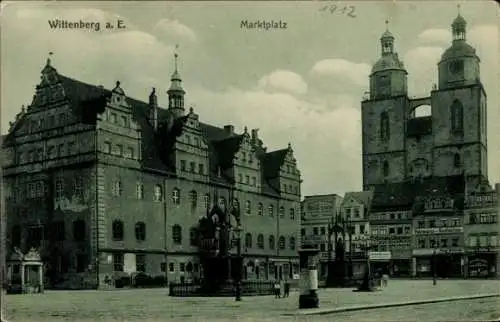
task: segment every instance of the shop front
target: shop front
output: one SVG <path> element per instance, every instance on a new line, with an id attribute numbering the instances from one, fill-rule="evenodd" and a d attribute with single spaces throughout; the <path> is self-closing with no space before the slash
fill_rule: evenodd
<path id="1" fill-rule="evenodd" d="M 415 258 L 415 277 L 431 277 L 436 273 L 437 277 L 443 278 L 458 277 L 463 277 L 463 250 L 437 249 L 417 249 L 413 251 L 413 255 Z"/>
<path id="2" fill-rule="evenodd" d="M 478 249 L 478 250 L 469 251 L 467 258 L 467 277 L 472 278 L 484 278 L 493 277 L 497 276 L 497 266 L 498 254 L 494 251 L 485 249 L 485 250 Z"/>
<path id="3" fill-rule="evenodd" d="M 373 251 L 368 252 L 368 253 L 370 261 L 370 265 L 371 271 L 375 274 L 389 274 L 391 269 L 391 252 L 389 251 L 383 251 L 379 252 Z"/>
<path id="4" fill-rule="evenodd" d="M 391 276 L 398 277 L 407 277 L 411 276 L 412 270 L 412 251 L 409 249 L 402 249 L 398 250 L 392 250 L 391 255 L 390 268 L 390 272 Z"/>

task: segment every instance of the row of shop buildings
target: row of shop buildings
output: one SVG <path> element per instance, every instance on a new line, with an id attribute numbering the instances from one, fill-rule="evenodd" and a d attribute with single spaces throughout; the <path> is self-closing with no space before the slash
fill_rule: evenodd
<path id="1" fill-rule="evenodd" d="M 368 254 L 374 271 L 388 272 L 391 276 L 410 277 L 431 277 L 435 272 L 438 277 L 500 277 L 500 241 L 498 237 L 500 226 L 498 222 L 500 185 L 496 185 L 495 189 L 485 189 L 465 194 L 454 194 L 450 188 L 457 185 L 453 178 L 430 179 L 425 182 L 386 186 L 371 191 L 346 193 L 344 197 L 336 195 L 306 196 L 302 204 L 302 217 L 301 234 L 304 240 L 314 240 L 320 252 L 320 275 L 326 276 L 328 261 L 335 258 L 334 235 L 328 228 L 337 222 L 339 217 L 345 232 L 336 237 L 344 240 L 346 259 L 351 259 L 354 274 L 361 274 Z"/>

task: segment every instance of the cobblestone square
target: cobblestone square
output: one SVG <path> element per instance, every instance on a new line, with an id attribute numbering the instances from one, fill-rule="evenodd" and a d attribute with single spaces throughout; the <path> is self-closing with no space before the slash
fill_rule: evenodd
<path id="1" fill-rule="evenodd" d="M 117 291 L 51 291 L 38 295 L 9 295 L 4 298 L 4 318 L 8 321 L 134 321 L 142 320 L 153 321 L 223 321 L 236 320 L 240 321 L 309 320 L 329 320 L 334 319 L 355 321 L 360 319 L 383 320 L 414 320 L 416 314 L 420 314 L 426 320 L 426 312 L 435 312 L 437 319 L 442 321 L 449 320 L 447 311 L 454 307 L 462 309 L 460 312 L 455 310 L 455 316 L 462 316 L 463 320 L 471 314 L 490 319 L 500 314 L 498 298 L 466 301 L 468 310 L 463 311 L 462 301 L 455 302 L 349 312 L 307 317 L 295 315 L 298 311 L 298 293 L 294 292 L 287 298 L 276 299 L 272 296 L 254 297 L 244 297 L 242 302 L 235 302 L 233 298 L 169 298 L 167 289 L 130 289 Z M 500 281 L 494 280 L 478 281 L 466 280 L 440 280 L 435 287 L 430 280 L 395 280 L 390 282 L 388 287 L 379 292 L 367 293 L 352 292 L 352 289 L 323 289 L 319 290 L 320 308 L 336 308 L 353 306 L 433 299 L 448 297 L 485 294 L 500 293 Z"/>

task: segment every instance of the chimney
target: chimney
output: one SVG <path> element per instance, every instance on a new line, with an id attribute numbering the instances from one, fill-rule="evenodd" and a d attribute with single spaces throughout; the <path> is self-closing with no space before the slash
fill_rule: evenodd
<path id="1" fill-rule="evenodd" d="M 158 110 L 157 97 L 155 93 L 155 88 L 153 88 L 151 93 L 149 97 L 149 105 L 151 109 L 151 111 L 150 120 L 155 131 L 157 130 L 158 124 Z"/>
<path id="2" fill-rule="evenodd" d="M 225 124 L 224 129 L 227 133 L 227 134 L 232 135 L 234 134 L 234 126 L 232 125 L 226 125 Z"/>
<path id="3" fill-rule="evenodd" d="M 496 183 L 495 185 L 495 189 L 496 193 L 500 195 L 500 183 Z"/>
<path id="4" fill-rule="evenodd" d="M 258 142 L 258 129 L 252 129 L 251 132 L 251 138 L 252 144 L 256 145 Z"/>

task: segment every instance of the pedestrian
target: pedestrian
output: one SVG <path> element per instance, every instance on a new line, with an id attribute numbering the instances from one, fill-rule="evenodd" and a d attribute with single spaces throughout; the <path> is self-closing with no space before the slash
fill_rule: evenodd
<path id="1" fill-rule="evenodd" d="M 284 286 L 284 297 L 289 297 L 290 289 L 290 282 L 287 280 L 286 279 Z"/>
<path id="2" fill-rule="evenodd" d="M 277 280 L 274 285 L 274 288 L 275 298 L 280 298 L 281 296 L 280 288 L 281 290 L 280 282 L 281 281 Z"/>
<path id="3" fill-rule="evenodd" d="M 389 275 L 386 273 L 385 272 L 382 276 L 382 280 L 384 288 L 385 287 L 387 287 L 388 283 Z"/>

